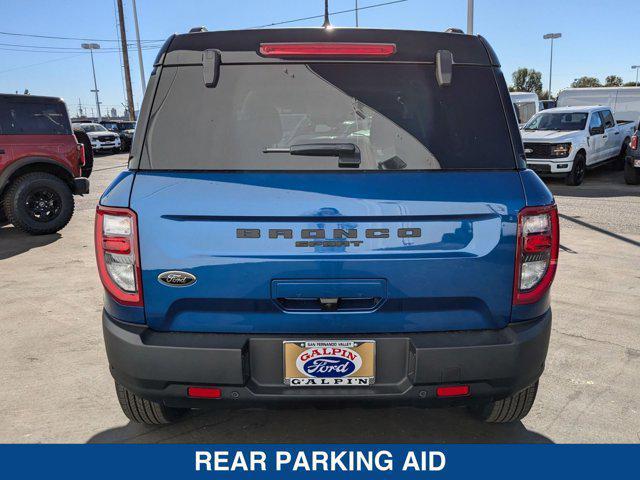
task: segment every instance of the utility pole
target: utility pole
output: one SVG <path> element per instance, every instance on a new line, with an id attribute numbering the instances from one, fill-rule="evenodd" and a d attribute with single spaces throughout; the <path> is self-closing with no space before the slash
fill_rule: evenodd
<path id="1" fill-rule="evenodd" d="M 136 0 L 132 0 L 133 13 L 134 17 L 134 21 L 136 36 L 138 55 L 139 65 L 139 69 L 141 80 L 142 91 L 144 95 L 146 88 L 146 82 L 142 54 L 140 36 L 136 4 Z"/>
<path id="2" fill-rule="evenodd" d="M 358 13 L 359 15 L 358 8 L 358 0 L 355 0 L 355 25 L 357 29 L 359 26 L 359 22 Z"/>
<path id="3" fill-rule="evenodd" d="M 636 75 L 635 86 L 638 87 L 638 74 L 640 70 L 640 65 L 635 65 L 631 66 L 631 68 L 636 70 Z"/>
<path id="4" fill-rule="evenodd" d="M 543 39 L 550 39 L 551 41 L 550 67 L 549 80 L 548 99 L 551 99 L 552 74 L 553 58 L 553 47 L 555 39 L 561 38 L 562 34 L 560 33 L 551 33 L 543 35 Z"/>
<path id="5" fill-rule="evenodd" d="M 469 35 L 473 35 L 474 25 L 474 0 L 468 0 L 467 3 L 467 34 Z"/>
<path id="6" fill-rule="evenodd" d="M 124 16 L 123 4 L 122 0 L 117 0 L 118 15 L 123 59 L 128 108 L 129 112 L 129 120 L 135 120 L 135 115 L 133 97 L 130 72 L 126 34 Z"/>
<path id="7" fill-rule="evenodd" d="M 96 75 L 94 63 L 93 52 L 94 49 L 100 49 L 100 45 L 96 43 L 85 43 L 81 44 L 82 49 L 87 49 L 90 51 L 92 68 L 94 84 L 94 89 L 90 91 L 95 92 L 96 106 L 98 114 L 98 122 L 102 121 L 100 106 L 99 96 L 98 92 L 99 92 L 97 85 Z"/>

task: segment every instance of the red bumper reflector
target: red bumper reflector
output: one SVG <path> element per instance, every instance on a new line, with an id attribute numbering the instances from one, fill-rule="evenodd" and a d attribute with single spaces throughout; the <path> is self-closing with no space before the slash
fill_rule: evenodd
<path id="1" fill-rule="evenodd" d="M 217 388 L 205 387 L 188 387 L 188 396 L 194 398 L 201 398 L 214 399 L 221 398 L 221 389 Z"/>
<path id="2" fill-rule="evenodd" d="M 282 57 L 295 56 L 308 57 L 321 56 L 358 57 L 362 56 L 367 57 L 387 57 L 393 55 L 396 51 L 396 45 L 384 43 L 344 43 L 320 42 L 318 43 L 264 43 L 260 45 L 260 54 L 264 56 L 273 57 Z"/>
<path id="3" fill-rule="evenodd" d="M 464 396 L 469 395 L 470 390 L 468 385 L 460 385 L 456 386 L 451 386 L 437 387 L 436 392 L 437 397 L 447 397 Z"/>
<path id="4" fill-rule="evenodd" d="M 124 237 L 103 237 L 103 247 L 106 252 L 112 253 L 125 254 L 129 254 L 131 250 L 130 243 L 129 239 Z"/>

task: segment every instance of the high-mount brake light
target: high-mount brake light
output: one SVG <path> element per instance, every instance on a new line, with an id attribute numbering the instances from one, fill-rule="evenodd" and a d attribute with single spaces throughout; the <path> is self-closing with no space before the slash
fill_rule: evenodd
<path id="1" fill-rule="evenodd" d="M 143 306 L 140 260 L 138 248 L 137 227 L 137 216 L 131 209 L 98 206 L 96 211 L 95 228 L 95 242 L 97 263 L 101 280 L 108 294 L 112 296 L 115 301 L 124 305 Z"/>
<path id="2" fill-rule="evenodd" d="M 559 248 L 559 227 L 557 207 L 555 204 L 541 207 L 527 207 L 521 210 L 518 217 L 516 259 L 513 301 L 514 305 L 534 303 L 541 299 L 545 292 L 550 288 L 556 272 Z"/>
<path id="3" fill-rule="evenodd" d="M 396 45 L 392 43 L 358 43 L 324 42 L 308 43 L 262 43 L 260 46 L 260 54 L 269 57 L 388 57 L 396 53 Z"/>

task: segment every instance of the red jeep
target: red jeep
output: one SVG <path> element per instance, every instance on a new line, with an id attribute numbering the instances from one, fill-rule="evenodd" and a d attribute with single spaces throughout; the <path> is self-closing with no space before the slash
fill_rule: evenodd
<path id="1" fill-rule="evenodd" d="M 7 221 L 26 232 L 37 235 L 53 233 L 63 228 L 71 219 L 74 209 L 74 196 L 89 193 L 89 180 L 83 177 L 84 156 L 85 148 L 74 136 L 65 104 L 60 98 L 23 95 L 0 94 L 0 222 Z"/>

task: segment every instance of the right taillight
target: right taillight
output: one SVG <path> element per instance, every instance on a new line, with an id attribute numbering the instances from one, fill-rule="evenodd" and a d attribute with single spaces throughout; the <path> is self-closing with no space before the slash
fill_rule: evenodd
<path id="1" fill-rule="evenodd" d="M 638 148 L 638 135 L 637 133 L 631 137 L 631 140 L 629 144 L 629 148 L 633 150 L 637 150 Z"/>
<path id="2" fill-rule="evenodd" d="M 95 243 L 98 268 L 101 280 L 107 292 L 118 302 L 125 305 L 141 306 L 143 304 L 142 295 L 141 275 L 137 233 L 137 216 L 131 209 L 98 206 L 96 211 L 95 230 Z"/>
<path id="3" fill-rule="evenodd" d="M 521 210 L 518 217 L 516 259 L 513 304 L 529 304 L 539 301 L 553 282 L 557 265 L 559 246 L 559 226 L 557 208 L 555 204 L 541 207 L 527 207 Z"/>

